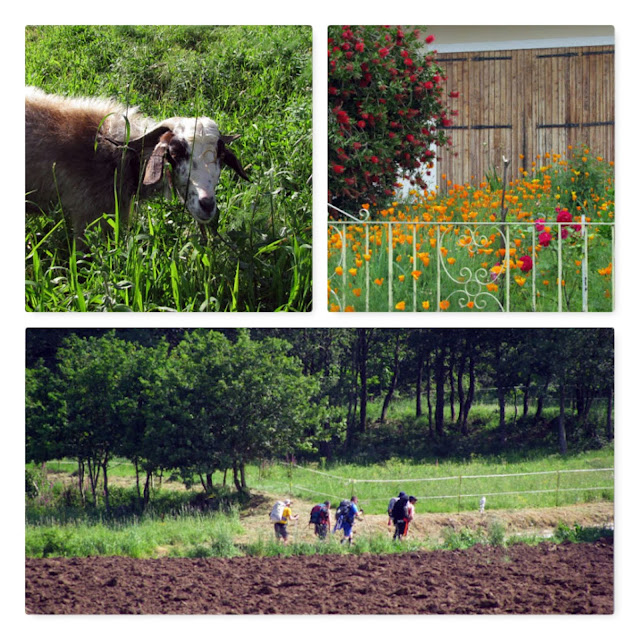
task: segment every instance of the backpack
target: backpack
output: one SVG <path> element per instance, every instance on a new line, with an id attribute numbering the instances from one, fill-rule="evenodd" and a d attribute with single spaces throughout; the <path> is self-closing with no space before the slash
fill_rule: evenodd
<path id="1" fill-rule="evenodd" d="M 406 506 L 408 502 L 408 498 L 406 497 L 396 499 L 392 509 L 391 516 L 394 521 L 399 521 L 404 519 L 407 515 L 407 511 Z"/>
<path id="2" fill-rule="evenodd" d="M 320 524 L 324 522 L 323 513 L 323 504 L 317 504 L 312 508 L 310 516 L 309 524 Z"/>
<path id="3" fill-rule="evenodd" d="M 398 500 L 400 498 L 396 497 L 392 497 L 389 502 L 388 507 L 388 514 L 390 518 L 392 516 L 393 508 L 395 504 Z"/>
<path id="4" fill-rule="evenodd" d="M 270 513 L 270 520 L 273 522 L 279 522 L 282 520 L 282 516 L 285 506 L 284 502 L 278 500 L 274 505 Z"/>
<path id="5" fill-rule="evenodd" d="M 345 521 L 349 523 L 353 521 L 353 518 L 351 514 L 351 502 L 348 500 L 342 500 L 339 506 L 336 511 L 336 521 L 338 522 Z"/>

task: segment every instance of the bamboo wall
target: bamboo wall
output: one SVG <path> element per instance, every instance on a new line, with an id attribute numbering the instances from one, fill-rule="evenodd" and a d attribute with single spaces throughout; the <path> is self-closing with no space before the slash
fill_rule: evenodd
<path id="1" fill-rule="evenodd" d="M 614 161 L 614 46 L 558 48 L 438 54 L 438 63 L 447 75 L 446 92 L 459 91 L 457 99 L 448 99 L 452 109 L 457 109 L 459 113 L 449 131 L 453 142 L 449 152 L 441 151 L 438 162 L 438 184 L 442 187 L 442 173 L 456 183 L 479 181 L 495 166 L 501 175 L 502 155 L 511 160 L 511 177 L 516 177 L 518 167 L 529 168 L 537 156 L 544 157 L 545 153 L 567 154 L 569 145 L 588 145 L 592 153 Z"/>

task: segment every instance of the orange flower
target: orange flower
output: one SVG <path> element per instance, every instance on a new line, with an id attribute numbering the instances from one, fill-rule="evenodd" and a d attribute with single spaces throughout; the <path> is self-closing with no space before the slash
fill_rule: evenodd
<path id="1" fill-rule="evenodd" d="M 430 305 L 429 301 L 423 301 L 422 304 L 422 306 L 424 310 L 428 310 L 430 306 Z"/>
<path id="2" fill-rule="evenodd" d="M 355 308 L 353 306 L 349 305 L 345 307 L 345 312 L 355 312 Z"/>
<path id="3" fill-rule="evenodd" d="M 444 300 L 440 302 L 439 306 L 442 311 L 446 310 L 450 307 L 450 303 L 448 300 Z"/>
<path id="4" fill-rule="evenodd" d="M 343 274 L 343 270 L 341 266 L 337 266 L 335 269 L 335 273 L 340 276 L 341 275 Z"/>
<path id="5" fill-rule="evenodd" d="M 395 305 L 396 310 L 403 311 L 405 310 L 405 302 L 403 301 L 399 302 Z"/>
<path id="6" fill-rule="evenodd" d="M 384 278 L 378 278 L 374 280 L 374 283 L 379 286 L 381 286 L 383 284 Z"/>
<path id="7" fill-rule="evenodd" d="M 422 272 L 417 270 L 415 270 L 411 272 L 411 274 L 414 279 L 414 280 L 418 280 Z"/>
<path id="8" fill-rule="evenodd" d="M 360 297 L 361 295 L 362 289 L 360 288 L 355 288 L 353 289 L 353 293 L 356 297 Z"/>

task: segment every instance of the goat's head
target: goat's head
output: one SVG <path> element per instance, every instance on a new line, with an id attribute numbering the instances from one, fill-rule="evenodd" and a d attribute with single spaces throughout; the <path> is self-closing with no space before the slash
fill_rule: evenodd
<path id="1" fill-rule="evenodd" d="M 195 220 L 201 223 L 208 223 L 215 217 L 216 203 L 215 189 L 218 183 L 222 168 L 225 164 L 246 180 L 250 180 L 237 158 L 227 146 L 240 135 L 226 136 L 221 135 L 215 122 L 208 118 L 172 118 L 161 123 L 153 131 L 145 135 L 145 146 L 151 142 L 154 147 L 145 169 L 143 183 L 147 186 L 158 185 L 162 179 L 165 163 L 170 163 L 173 186 Z"/>

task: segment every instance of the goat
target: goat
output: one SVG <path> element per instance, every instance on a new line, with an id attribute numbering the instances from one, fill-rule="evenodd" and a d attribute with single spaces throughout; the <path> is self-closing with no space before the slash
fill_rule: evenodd
<path id="1" fill-rule="evenodd" d="M 227 146 L 240 135 L 222 136 L 215 121 L 207 117 L 193 118 L 173 117 L 158 123 L 140 114 L 137 108 L 129 108 L 114 101 L 94 98 L 70 98 L 49 94 L 32 87 L 27 87 L 25 106 L 27 212 L 44 210 L 53 203 L 60 203 L 65 214 L 70 218 L 75 236 L 82 236 L 87 226 L 107 213 L 113 214 L 118 206 L 121 221 L 126 225 L 134 195 L 144 199 L 160 189 L 168 162 L 168 181 L 193 217 L 199 223 L 212 222 L 216 213 L 215 191 L 223 165 L 228 166 L 244 179 L 250 180 L 237 158 Z"/>

